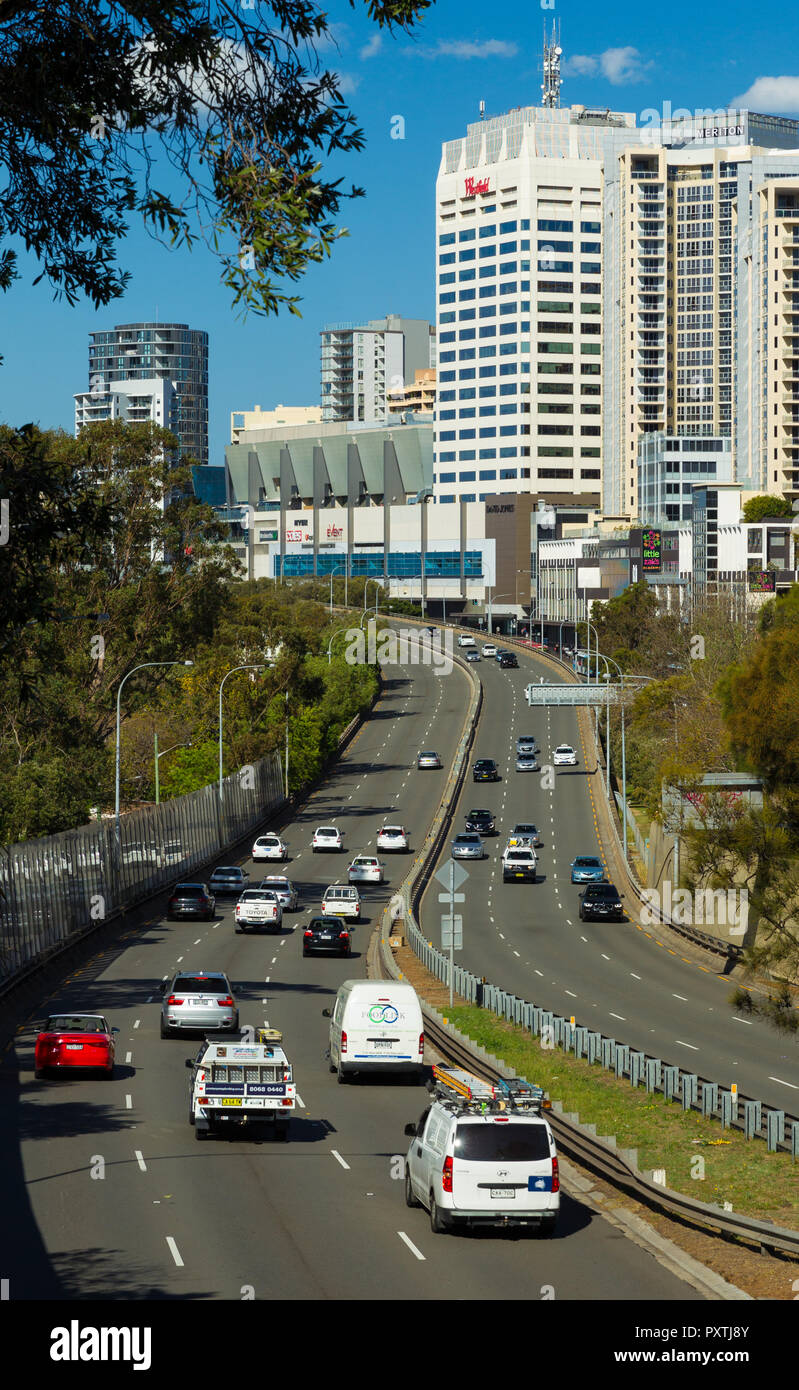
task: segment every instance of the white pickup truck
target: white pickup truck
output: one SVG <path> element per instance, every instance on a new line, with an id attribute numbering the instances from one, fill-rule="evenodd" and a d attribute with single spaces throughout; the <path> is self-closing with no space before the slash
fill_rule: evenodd
<path id="1" fill-rule="evenodd" d="M 252 928 L 264 928 L 276 930 L 282 926 L 283 909 L 276 892 L 271 890 L 259 889 L 246 889 L 237 901 L 235 909 L 235 932 L 245 932 Z"/>
<path id="2" fill-rule="evenodd" d="M 185 1065 L 192 1072 L 189 1089 L 189 1122 L 193 1127 L 198 1141 L 233 1125 L 273 1125 L 276 1139 L 287 1140 L 289 1119 L 296 1106 L 296 1092 L 291 1065 L 282 1047 L 282 1034 L 276 1029 L 255 1029 L 253 1043 L 244 1042 L 239 1035 L 222 1036 L 205 1041 L 195 1059 L 187 1059 Z"/>

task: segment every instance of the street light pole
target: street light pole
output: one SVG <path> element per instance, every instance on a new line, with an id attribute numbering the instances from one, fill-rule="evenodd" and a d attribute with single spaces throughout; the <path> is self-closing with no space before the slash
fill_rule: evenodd
<path id="1" fill-rule="evenodd" d="M 223 821 L 223 697 L 223 688 L 226 680 L 233 674 L 242 670 L 262 670 L 268 667 L 267 663 L 259 664 L 246 664 L 231 669 L 222 679 L 219 689 L 219 744 L 218 755 L 219 759 L 218 790 L 219 822 L 220 846 L 222 841 Z"/>
<path id="2" fill-rule="evenodd" d="M 193 667 L 194 662 L 190 660 L 183 661 L 144 662 L 131 670 L 120 683 L 117 696 L 116 726 L 115 767 L 115 825 L 117 844 L 121 848 L 120 821 L 120 748 L 121 716 L 121 695 L 124 685 L 129 678 L 139 670 L 149 668 L 163 666 L 176 666 Z"/>

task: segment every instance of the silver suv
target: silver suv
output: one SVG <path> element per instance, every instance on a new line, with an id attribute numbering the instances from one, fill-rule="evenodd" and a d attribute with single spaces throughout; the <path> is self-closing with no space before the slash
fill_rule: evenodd
<path id="1" fill-rule="evenodd" d="M 162 984 L 163 999 L 160 1024 L 161 1038 L 168 1038 L 182 1032 L 236 1031 L 239 1026 L 239 1012 L 228 977 L 222 972 L 182 971 Z"/>

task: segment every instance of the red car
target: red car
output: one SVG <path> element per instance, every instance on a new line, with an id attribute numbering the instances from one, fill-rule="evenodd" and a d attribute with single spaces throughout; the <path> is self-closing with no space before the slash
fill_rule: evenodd
<path id="1" fill-rule="evenodd" d="M 37 1038 L 35 1048 L 35 1076 L 42 1079 L 48 1071 L 76 1068 L 99 1069 L 108 1080 L 113 1076 L 115 1051 L 113 1034 L 120 1030 L 110 1028 L 105 1018 L 95 1014 L 71 1013 L 50 1016 Z"/>

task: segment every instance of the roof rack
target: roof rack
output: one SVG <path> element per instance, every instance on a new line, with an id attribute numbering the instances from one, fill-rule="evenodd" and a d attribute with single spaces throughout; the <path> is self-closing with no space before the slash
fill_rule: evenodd
<path id="1" fill-rule="evenodd" d="M 551 1109 L 551 1102 L 542 1089 L 517 1076 L 508 1080 L 500 1079 L 495 1084 L 485 1081 L 462 1068 L 433 1065 L 434 1080 L 428 1086 L 436 1098 L 453 1110 L 468 1111 L 472 1113 L 495 1113 L 505 1111 L 540 1113 L 542 1109 Z"/>
<path id="2" fill-rule="evenodd" d="M 283 1037 L 282 1031 L 277 1029 L 265 1027 L 255 1029 L 255 1041 L 259 1044 L 278 1044 L 282 1043 Z"/>

